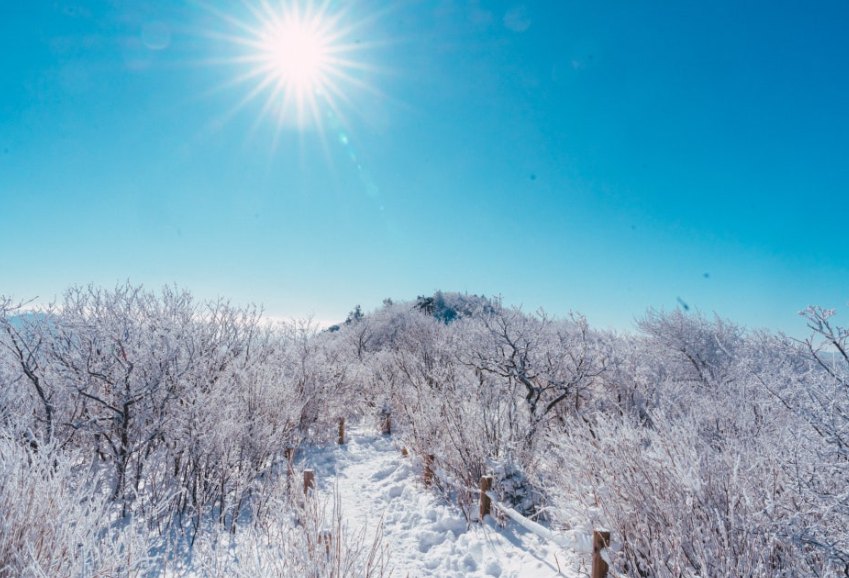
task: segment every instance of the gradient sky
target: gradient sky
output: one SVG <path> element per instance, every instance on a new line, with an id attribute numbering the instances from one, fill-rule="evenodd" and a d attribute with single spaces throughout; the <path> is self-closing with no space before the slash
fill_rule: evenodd
<path id="1" fill-rule="evenodd" d="M 215 1 L 215 8 L 182 0 L 59 0 L 51 2 L 6 2 L 0 26 L 0 293 L 48 302 L 72 283 L 110 285 L 126 279 L 154 288 L 174 282 L 204 299 L 223 295 L 236 303 L 261 302 L 270 316 L 340 321 L 355 304 L 374 309 L 384 298 L 407 299 L 439 289 L 502 296 L 506 302 L 561 315 L 576 309 L 595 326 L 628 329 L 648 307 L 671 309 L 680 303 L 748 325 L 804 334 L 798 311 L 811 303 L 843 309 L 849 299 L 849 3 L 842 0 L 752 2 L 730 1 L 609 2 L 574 0 L 508 2 L 481 0 L 432 1 L 338 0 L 326 4 L 327 18 L 337 18 L 346 60 L 359 63 L 334 83 L 337 97 L 315 96 L 322 121 L 278 122 L 270 89 L 246 101 L 260 79 L 236 81 L 251 69 L 237 58 L 251 51 L 233 39 L 258 24 L 249 2 Z"/>

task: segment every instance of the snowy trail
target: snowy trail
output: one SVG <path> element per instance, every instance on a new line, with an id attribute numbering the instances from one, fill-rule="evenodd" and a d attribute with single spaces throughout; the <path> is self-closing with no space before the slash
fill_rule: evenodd
<path id="1" fill-rule="evenodd" d="M 353 430 L 344 446 L 331 447 L 308 453 L 305 463 L 316 471 L 319 496 L 329 498 L 338 484 L 343 518 L 349 529 L 355 531 L 366 526 L 366 535 L 370 540 L 383 515 L 384 529 L 384 544 L 388 545 L 393 578 L 454 577 L 547 578 L 557 576 L 577 577 L 588 575 L 581 557 L 558 547 L 511 523 L 505 528 L 497 528 L 490 519 L 486 524 L 473 524 L 470 528 L 457 508 L 422 488 L 420 475 L 409 458 L 404 458 L 389 438 Z"/>

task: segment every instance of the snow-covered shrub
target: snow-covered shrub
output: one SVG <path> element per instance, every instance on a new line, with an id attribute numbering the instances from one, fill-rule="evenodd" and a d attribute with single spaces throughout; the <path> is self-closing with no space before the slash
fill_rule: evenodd
<path id="1" fill-rule="evenodd" d="M 763 446 L 727 443 L 720 449 L 699 433 L 698 419 L 670 420 L 659 410 L 652 415 L 655 428 L 648 428 L 626 416 L 598 416 L 591 428 L 577 422 L 552 444 L 554 459 L 548 465 L 548 491 L 563 523 L 587 522 L 590 527 L 610 529 L 622 547 L 615 561 L 617 568 L 630 575 L 661 577 L 693 576 L 795 576 L 808 574 L 814 568 L 822 568 L 823 560 L 813 549 L 798 546 L 787 534 L 795 519 L 787 498 L 789 476 L 782 468 L 782 457 L 764 451 Z"/>
<path id="2" fill-rule="evenodd" d="M 411 303 L 390 303 L 366 316 L 358 309 L 335 331 L 321 331 L 308 320 L 272 325 L 263 323 L 257 308 L 194 300 L 189 293 L 168 287 L 156 294 L 128 284 L 109 289 L 71 287 L 61 304 L 22 314 L 22 305 L 0 297 L 0 430 L 4 441 L 1 502 L 49 493 L 58 518 L 51 521 L 37 503 L 30 522 L 21 508 L 1 511 L 7 573 L 31 572 L 39 565 L 109 564 L 113 550 L 142 561 L 138 518 L 173 542 L 159 556 L 175 565 L 191 543 L 209 575 L 324 575 L 368 575 L 367 564 L 316 566 L 316 536 L 293 522 L 291 504 L 278 500 L 287 447 L 334 438 L 339 416 L 378 424 L 383 410 L 392 412 L 392 430 L 421 461 L 435 455 L 436 482 L 474 519 L 480 475 L 494 475 L 500 500 L 563 526 L 610 527 L 619 543 L 613 566 L 634 576 L 738 575 L 751 576 L 833 575 L 849 568 L 849 331 L 833 325 L 831 309 L 810 308 L 803 312 L 813 336 L 802 342 L 764 332 L 750 332 L 717 317 L 648 311 L 637 336 L 597 333 L 578 314 L 562 320 L 503 307 L 499 302 L 445 293 Z M 43 534 L 58 544 L 49 558 L 23 558 L 33 537 Z M 86 535 L 76 521 L 98 518 L 99 530 Z M 211 554 L 222 543 L 227 543 L 231 558 Z M 85 552 L 95 542 L 107 558 Z M 361 545 L 351 551 L 380 552 Z"/>
<path id="3" fill-rule="evenodd" d="M 738 350 L 745 342 L 743 329 L 736 325 L 717 316 L 711 321 L 699 314 L 689 315 L 680 309 L 665 313 L 650 309 L 643 318 L 638 321 L 637 326 L 663 360 L 663 375 L 656 375 L 660 379 L 666 378 L 698 387 L 717 387 L 732 379 L 735 366 L 739 359 Z"/>
<path id="4" fill-rule="evenodd" d="M 10 300 L 2 300 L 4 313 L 0 322 L 0 376 L 6 383 L 0 394 L 0 407 L 17 408 L 0 414 L 6 422 L 15 417 L 15 430 L 39 444 L 53 442 L 79 451 L 97 471 L 103 471 L 125 513 L 135 513 L 158 527 L 176 520 L 180 527 L 198 528 L 205 517 L 213 516 L 231 529 L 242 514 L 250 514 L 257 487 L 274 472 L 287 446 L 296 446 L 304 439 L 328 438 L 345 402 L 347 364 L 335 358 L 339 348 L 320 339 L 318 329 L 310 322 L 293 322 L 272 327 L 261 323 L 257 308 L 236 308 L 223 301 L 198 303 L 187 292 L 167 287 L 157 294 L 127 283 L 112 289 L 71 287 L 60 304 L 10 322 Z"/>
<path id="5" fill-rule="evenodd" d="M 721 575 L 765 576 L 836 575 L 845 569 L 847 471 L 840 459 L 840 443 L 826 431 L 840 436 L 841 404 L 845 398 L 841 378 L 820 366 L 820 356 L 805 354 L 804 347 L 783 337 L 760 333 L 748 334 L 730 324 L 676 313 L 669 318 L 652 316 L 646 343 L 616 344 L 616 368 L 605 379 L 616 378 L 612 392 L 625 388 L 643 391 L 641 403 L 622 404 L 618 396 L 616 406 L 599 405 L 596 410 L 564 424 L 561 431 L 550 431 L 551 455 L 534 480 L 549 496 L 560 524 L 609 528 L 622 546 L 615 562 L 620 571 L 642 576 Z M 629 350 L 642 356 L 628 361 Z"/>
<path id="6" fill-rule="evenodd" d="M 481 392 L 474 371 L 457 363 L 454 352 L 461 343 L 456 339 L 463 334 L 459 328 L 462 322 L 447 326 L 430 317 L 416 313 L 419 318 L 411 323 L 403 339 L 404 345 L 380 358 L 382 364 L 376 368 L 376 379 L 385 384 L 395 383 L 391 386 L 389 402 L 394 409 L 396 428 L 411 451 L 422 457 L 433 455 L 437 460 L 436 466 L 460 488 L 476 486 L 486 466 L 486 461 L 496 450 L 488 443 L 484 417 L 487 403 L 492 410 L 492 390 Z"/>
<path id="7" fill-rule="evenodd" d="M 10 438 L 4 432 L 0 434 L 0 578 L 32 578 L 48 576 L 142 576 L 154 566 L 148 555 L 155 543 L 144 525 L 131 519 L 120 519 L 120 511 L 113 508 L 108 489 L 104 491 L 104 480 L 91 471 L 85 459 L 78 453 L 61 451 L 52 444 L 42 444 L 37 451 Z"/>
<path id="8" fill-rule="evenodd" d="M 795 542 L 822 554 L 829 563 L 849 574 L 849 329 L 834 324 L 835 310 L 816 307 L 810 307 L 800 313 L 806 320 L 811 333 L 809 338 L 801 342 L 781 336 L 763 335 L 758 341 L 761 354 L 751 362 L 750 370 L 762 390 L 766 390 L 787 415 L 784 427 L 792 430 L 793 453 L 786 465 L 790 478 L 787 492 L 792 495 L 796 522 L 785 530 Z"/>
<path id="9" fill-rule="evenodd" d="M 444 485 L 471 514 L 477 499 L 473 491 L 484 474 L 496 475 L 495 489 L 505 501 L 529 513 L 534 510 L 533 488 L 528 486 L 526 473 L 535 466 L 539 433 L 572 412 L 580 411 L 594 399 L 593 389 L 600 386 L 608 354 L 604 339 L 589 330 L 584 319 L 576 315 L 565 321 L 552 320 L 542 313 L 533 316 L 489 302 L 474 315 L 466 313 L 446 323 L 417 305 L 403 313 L 396 304 L 386 306 L 373 318 L 366 316 L 350 323 L 331 334 L 354 352 L 363 384 L 361 391 L 374 411 L 391 407 L 394 432 L 403 437 L 407 446 L 424 460 L 435 455 L 437 471 L 451 481 Z M 383 345 L 374 349 L 360 347 L 363 343 Z M 374 339 L 379 335 L 392 337 Z"/>
<path id="10" fill-rule="evenodd" d="M 270 507 L 265 515 L 244 528 L 236 535 L 224 532 L 218 529 L 205 533 L 197 543 L 185 573 L 199 572 L 210 578 L 240 577 L 249 578 L 301 578 L 307 576 L 317 578 L 388 578 L 391 574 L 391 565 L 380 525 L 371 533 L 364 528 L 349 528 L 343 521 L 341 506 L 337 499 L 330 504 L 311 498 L 304 504 L 295 504 L 279 493 L 273 498 L 274 507 Z"/>
<path id="11" fill-rule="evenodd" d="M 38 419 L 39 408 L 30 395 L 29 390 L 21 379 L 16 366 L 2 350 L 4 336 L 0 332 L 0 393 L 0 431 L 5 431 L 9 435 L 37 446 L 39 442 L 38 434 L 42 429 L 43 425 Z"/>

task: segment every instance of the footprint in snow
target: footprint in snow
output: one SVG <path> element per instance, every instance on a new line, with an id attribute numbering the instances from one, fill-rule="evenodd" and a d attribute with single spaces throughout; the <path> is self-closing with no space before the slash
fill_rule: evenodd
<path id="1" fill-rule="evenodd" d="M 462 560 L 461 565 L 462 565 L 462 569 L 468 572 L 473 572 L 477 570 L 478 566 L 477 562 L 471 554 L 467 554 Z"/>
<path id="2" fill-rule="evenodd" d="M 381 481 L 391 475 L 395 470 L 395 466 L 390 466 L 382 469 L 374 473 L 371 477 L 372 480 L 377 481 Z"/>
<path id="3" fill-rule="evenodd" d="M 445 540 L 446 536 L 443 534 L 428 531 L 422 533 L 419 537 L 419 552 L 426 553 L 433 547 L 442 544 Z"/>
<path id="4" fill-rule="evenodd" d="M 465 520 L 460 518 L 454 518 L 450 516 L 445 516 L 436 523 L 436 528 L 442 530 L 450 531 L 459 536 L 466 533 L 468 526 Z"/>

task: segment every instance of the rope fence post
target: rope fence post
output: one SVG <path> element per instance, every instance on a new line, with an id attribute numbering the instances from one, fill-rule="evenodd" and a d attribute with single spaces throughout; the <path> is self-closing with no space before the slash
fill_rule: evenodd
<path id="1" fill-rule="evenodd" d="M 480 521 L 483 522 L 485 517 L 491 514 L 491 500 L 487 493 L 491 490 L 493 482 L 493 476 L 482 476 L 480 483 Z"/>
<path id="2" fill-rule="evenodd" d="M 320 544 L 324 543 L 325 547 L 326 554 L 329 555 L 330 553 L 332 542 L 332 533 L 328 530 L 321 530 L 318 535 L 318 543 Z"/>
<path id="3" fill-rule="evenodd" d="M 469 488 L 450 479 L 443 479 L 443 472 L 439 472 L 440 482 L 450 488 L 454 488 L 472 493 L 480 491 L 480 522 L 484 522 L 486 515 L 492 516 L 492 509 L 494 508 L 530 532 L 561 547 L 586 553 L 586 536 L 576 537 L 575 533 L 559 534 L 521 515 L 514 509 L 499 502 L 499 498 L 492 490 L 494 483 L 494 476 L 490 475 L 482 476 L 480 482 L 480 490 Z M 606 530 L 593 530 L 592 539 L 592 564 L 589 578 L 607 578 L 610 570 L 604 550 L 610 548 L 611 532 Z M 424 483 L 426 487 L 433 483 L 433 479 L 437 474 L 434 466 L 435 458 L 434 454 L 427 454 L 423 456 L 424 466 Z"/>
<path id="4" fill-rule="evenodd" d="M 305 469 L 303 474 L 304 486 L 304 491 L 305 497 L 309 497 L 311 489 L 313 492 L 316 486 L 314 470 L 310 469 Z"/>
<path id="5" fill-rule="evenodd" d="M 284 450 L 284 454 L 287 464 L 286 481 L 287 491 L 287 495 L 291 495 L 291 489 L 292 479 L 294 472 L 294 465 L 293 467 L 294 460 L 295 448 L 289 444 Z"/>
<path id="6" fill-rule="evenodd" d="M 591 578 L 606 578 L 608 573 L 608 565 L 603 558 L 601 553 L 603 549 L 607 548 L 610 543 L 610 531 L 598 531 L 594 530 L 593 535 L 592 571 Z"/>
<path id="7" fill-rule="evenodd" d="M 342 446 L 345 442 L 345 417 L 339 418 L 338 433 L 338 444 Z"/>
<path id="8" fill-rule="evenodd" d="M 433 464 L 435 456 L 431 454 L 424 456 L 424 486 L 427 487 L 431 485 L 433 481 Z"/>

